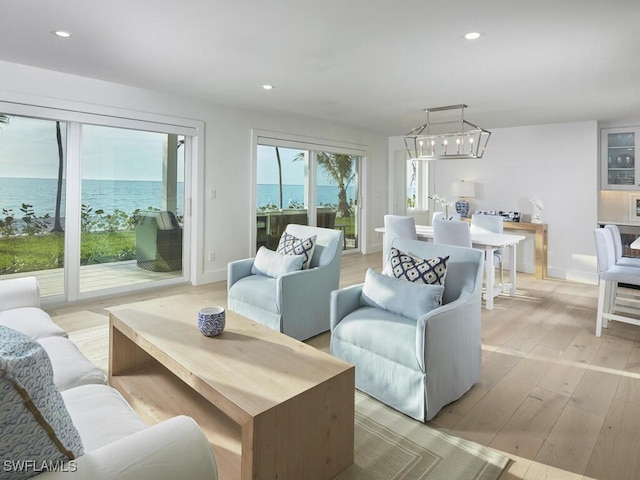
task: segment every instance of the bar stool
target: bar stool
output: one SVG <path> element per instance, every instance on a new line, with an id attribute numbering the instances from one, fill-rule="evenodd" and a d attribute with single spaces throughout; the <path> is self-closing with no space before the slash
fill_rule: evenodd
<path id="1" fill-rule="evenodd" d="M 598 267 L 599 289 L 596 328 L 596 336 L 601 337 L 602 328 L 607 328 L 609 320 L 622 322 L 640 326 L 640 300 L 637 295 L 630 293 L 618 293 L 618 287 L 620 283 L 629 285 L 640 286 L 640 270 L 636 267 L 616 264 L 616 254 L 613 236 L 610 229 L 597 227 L 594 231 Z M 622 313 L 633 315 L 633 317 L 622 315 Z"/>
<path id="2" fill-rule="evenodd" d="M 618 265 L 631 266 L 640 268 L 640 258 L 638 258 L 623 256 L 623 248 L 621 236 L 620 231 L 618 226 L 613 224 L 609 224 L 604 227 L 611 232 L 614 246 L 615 256 L 615 263 Z"/>

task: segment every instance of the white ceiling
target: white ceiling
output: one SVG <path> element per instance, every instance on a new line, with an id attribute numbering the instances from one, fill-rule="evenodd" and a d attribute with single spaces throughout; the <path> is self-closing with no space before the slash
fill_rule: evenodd
<path id="1" fill-rule="evenodd" d="M 467 103 L 466 118 L 486 128 L 586 120 L 617 121 L 640 117 L 640 0 L 133 0 L 4 0 L 0 8 L 0 59 L 129 85 L 194 97 L 202 100 L 254 110 L 300 114 L 398 136 L 426 120 L 422 108 Z M 467 41 L 461 37 L 471 30 L 484 34 L 478 41 Z M 60 28 L 72 32 L 71 39 L 56 38 L 51 32 Z M 272 83 L 276 89 L 265 92 L 260 85 Z"/>

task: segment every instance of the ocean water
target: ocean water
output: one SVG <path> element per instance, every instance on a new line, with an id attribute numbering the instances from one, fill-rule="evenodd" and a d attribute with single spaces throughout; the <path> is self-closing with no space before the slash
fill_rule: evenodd
<path id="1" fill-rule="evenodd" d="M 279 207 L 279 186 L 276 184 L 258 184 L 256 192 L 256 208 L 260 208 L 261 206 L 273 204 Z M 283 185 L 283 208 L 285 209 L 294 204 L 304 204 L 304 186 L 300 185 Z M 318 205 L 337 205 L 338 201 L 338 188 L 335 186 L 317 186 L 317 201 Z M 347 198 L 350 201 L 355 199 L 355 186 L 349 186 L 347 190 Z"/>
<path id="2" fill-rule="evenodd" d="M 124 181 L 102 180 L 82 180 L 82 203 L 91 207 L 94 212 L 100 208 L 108 214 L 117 209 L 130 214 L 137 209 L 145 210 L 149 207 L 162 208 L 162 181 Z M 57 186 L 57 179 L 25 178 L 14 178 L 0 177 L 0 215 L 2 209 L 12 210 L 14 215 L 18 217 L 22 216 L 20 209 L 23 203 L 32 205 L 36 216 L 54 215 L 55 209 Z M 180 182 L 177 187 L 178 191 L 178 214 L 182 213 L 184 185 Z M 63 191 L 61 209 L 63 217 L 65 197 Z"/>
<path id="3" fill-rule="evenodd" d="M 82 180 L 82 203 L 89 206 L 95 211 L 101 209 L 108 214 L 117 209 L 130 214 L 137 209 L 145 210 L 149 207 L 160 209 L 162 205 L 162 182 L 156 181 L 87 180 Z M 32 205 L 36 216 L 41 217 L 47 215 L 54 217 L 57 186 L 57 179 L 25 178 L 14 178 L 0 177 L 0 215 L 2 209 L 11 210 L 16 217 L 22 217 L 20 210 L 22 203 Z M 258 184 L 256 194 L 256 207 L 272 204 L 277 206 L 279 202 L 279 186 L 271 184 Z M 304 203 L 304 187 L 300 185 L 283 185 L 283 209 L 292 205 Z M 336 205 L 338 201 L 338 188 L 334 186 L 318 186 L 317 199 L 319 205 Z M 178 214 L 183 213 L 183 199 L 184 185 L 181 181 L 178 185 Z M 350 186 L 347 192 L 348 200 L 355 200 L 355 186 Z M 64 216 L 64 204 L 65 200 L 63 191 L 62 202 L 62 216 Z"/>

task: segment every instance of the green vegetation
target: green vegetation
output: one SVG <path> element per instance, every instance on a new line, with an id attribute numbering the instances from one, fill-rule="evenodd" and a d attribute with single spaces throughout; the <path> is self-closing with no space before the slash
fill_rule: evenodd
<path id="1" fill-rule="evenodd" d="M 64 264 L 64 233 L 47 233 L 35 236 L 23 235 L 0 239 L 0 274 L 4 274 L 61 268 Z M 82 233 L 81 242 L 81 252 L 80 265 L 88 265 L 136 259 L 135 233 L 132 229 L 127 231 Z"/>
<path id="2" fill-rule="evenodd" d="M 21 236 L 5 237 L 0 240 L 0 274 L 6 274 L 58 268 L 63 267 L 64 239 L 63 234 L 55 233 L 36 236 Z"/>
<path id="3" fill-rule="evenodd" d="M 22 204 L 20 216 L 15 215 L 11 209 L 3 209 L 0 218 L 0 274 L 18 273 L 59 268 L 64 267 L 64 233 L 51 228 L 51 216 L 36 216 L 32 205 Z M 101 209 L 95 211 L 89 206 L 83 204 L 81 214 L 82 228 L 80 266 L 136 259 L 135 225 L 140 215 L 140 209 L 129 215 L 119 209 L 108 215 Z M 151 211 L 156 209 L 149 207 Z"/>
<path id="4" fill-rule="evenodd" d="M 36 217 L 30 205 L 22 204 L 21 227 L 14 217 L 13 212 L 3 209 L 0 219 L 0 275 L 60 268 L 64 267 L 64 232 L 50 232 L 50 216 Z M 140 214 L 139 209 L 129 215 L 117 209 L 111 214 L 107 214 L 102 210 L 93 211 L 91 207 L 83 205 L 81 215 L 82 232 L 81 237 L 81 251 L 80 266 L 131 260 L 136 258 L 135 224 Z M 346 238 L 355 238 L 355 216 L 343 217 L 338 216 L 336 224 L 345 225 Z M 259 211 L 275 210 L 273 205 L 260 207 Z M 304 208 L 300 204 L 290 208 Z"/>

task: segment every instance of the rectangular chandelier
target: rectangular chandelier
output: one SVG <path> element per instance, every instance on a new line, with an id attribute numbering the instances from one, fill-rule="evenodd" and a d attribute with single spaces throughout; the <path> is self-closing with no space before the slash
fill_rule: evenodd
<path id="1" fill-rule="evenodd" d="M 408 133 L 404 136 L 405 145 L 410 159 L 421 160 L 451 159 L 473 159 L 482 158 L 490 136 L 491 132 L 464 119 L 464 110 L 468 105 L 460 104 L 456 105 L 424 109 L 427 115 L 427 122 Z M 431 113 L 435 113 L 440 116 L 439 121 L 431 122 Z M 459 117 L 452 117 L 452 111 L 459 111 Z"/>

